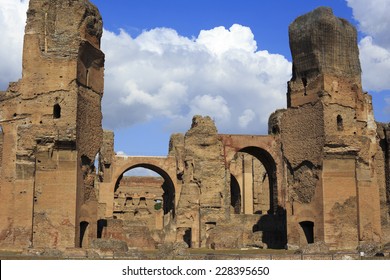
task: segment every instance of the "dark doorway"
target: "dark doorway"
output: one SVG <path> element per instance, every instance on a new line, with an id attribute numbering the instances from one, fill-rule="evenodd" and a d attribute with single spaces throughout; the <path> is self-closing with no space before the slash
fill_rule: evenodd
<path id="1" fill-rule="evenodd" d="M 265 168 L 266 177 L 256 178 L 260 181 L 267 182 L 267 191 L 263 193 L 263 197 L 266 193 L 267 199 L 268 209 L 260 212 L 264 213 L 273 214 L 273 215 L 277 213 L 278 207 L 277 187 L 276 172 L 276 165 L 274 160 L 268 152 L 263 149 L 256 147 L 247 147 L 238 151 L 245 156 L 246 154 L 254 158 L 253 162 L 257 161 Z M 254 212 L 259 212 L 258 209 L 254 209 Z"/>
<path id="2" fill-rule="evenodd" d="M 191 228 L 187 228 L 184 233 L 183 237 L 183 241 L 187 244 L 190 249 L 191 247 L 192 240 L 191 235 L 192 237 L 192 232 Z"/>
<path id="3" fill-rule="evenodd" d="M 89 223 L 84 221 L 80 223 L 80 243 L 79 245 L 81 249 L 87 245 L 88 237 L 88 227 Z"/>
<path id="4" fill-rule="evenodd" d="M 287 227 L 286 210 L 279 205 L 278 197 L 277 174 L 277 170 L 275 160 L 269 152 L 261 148 L 252 146 L 249 146 L 238 151 L 234 158 L 236 164 L 235 168 L 235 172 L 242 171 L 244 180 L 244 175 L 251 176 L 251 181 L 249 178 L 249 188 L 245 188 L 245 181 L 242 190 L 243 197 L 242 201 L 246 201 L 246 190 L 250 190 L 252 186 L 253 200 L 253 211 L 249 214 L 257 215 L 258 220 L 252 227 L 252 232 L 262 232 L 262 242 L 266 244 L 269 249 L 280 249 L 285 248 L 287 241 Z M 238 163 L 241 157 L 243 168 L 239 169 Z M 235 180 L 231 179 L 231 189 L 234 189 Z M 245 208 L 245 204 L 240 207 Z M 246 212 L 246 208 L 243 212 Z"/>
<path id="5" fill-rule="evenodd" d="M 302 228 L 306 238 L 308 244 L 314 243 L 314 223 L 310 221 L 304 221 L 299 223 Z"/>
<path id="6" fill-rule="evenodd" d="M 61 116 L 61 108 L 59 104 L 55 104 L 53 108 L 53 118 L 55 119 L 59 119 Z"/>
<path id="7" fill-rule="evenodd" d="M 104 228 L 107 227 L 107 220 L 105 219 L 100 219 L 99 221 L 98 219 L 97 226 L 97 238 L 102 238 L 103 234 Z"/>
<path id="8" fill-rule="evenodd" d="M 234 214 L 240 214 L 241 212 L 241 198 L 240 187 L 238 182 L 236 178 L 232 175 L 231 176 L 231 206 L 232 206 L 234 210 Z"/>

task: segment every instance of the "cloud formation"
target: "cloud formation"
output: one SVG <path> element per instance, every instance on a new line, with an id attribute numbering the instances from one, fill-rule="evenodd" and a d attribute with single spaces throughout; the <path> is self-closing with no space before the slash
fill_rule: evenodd
<path id="1" fill-rule="evenodd" d="M 102 49 L 106 53 L 105 96 L 102 101 L 106 127 L 114 128 L 159 118 L 166 118 L 172 131 L 181 131 L 187 129 L 193 114 L 210 115 L 216 122 L 220 132 L 251 133 L 265 133 L 268 117 L 274 110 L 285 106 L 286 81 L 290 79 L 291 63 L 281 55 L 270 53 L 264 50 L 258 51 L 254 36 L 249 27 L 234 24 L 228 29 L 221 27 L 201 31 L 196 39 L 181 36 L 174 30 L 166 28 L 158 28 L 146 31 L 134 39 L 122 29 L 118 34 L 105 30 L 102 43 Z"/>
<path id="2" fill-rule="evenodd" d="M 390 48 L 383 47 L 375 43 L 374 39 L 370 36 L 365 36 L 359 43 L 360 55 L 360 59 L 362 66 L 363 71 L 362 75 L 363 81 L 363 85 L 366 90 L 375 91 L 390 90 L 390 81 L 389 77 L 390 69 Z"/>
<path id="3" fill-rule="evenodd" d="M 29 0 L 0 0 L 0 22 L 1 30 L 0 51 L 0 90 L 5 90 L 7 87 L 9 82 L 16 81 L 21 78 L 22 62 L 22 51 L 24 28 L 26 20 L 26 13 Z"/>
<path id="4" fill-rule="evenodd" d="M 363 71 L 362 75 L 364 88 L 369 91 L 375 91 L 390 90 L 390 81 L 389 77 L 390 69 L 390 17 L 389 19 L 390 4 L 390 0 L 374 0 L 370 1 L 362 0 L 347 0 L 348 6 L 352 8 L 354 17 L 359 23 L 359 30 L 366 35 L 359 43 L 360 57 Z"/>
<path id="5" fill-rule="evenodd" d="M 386 0 L 373 0 L 369 1 L 363 0 L 347 0 L 348 6 L 352 8 L 354 17 L 359 23 L 359 29 L 364 33 L 373 37 L 378 44 L 383 47 L 390 48 L 390 32 L 389 34 L 390 26 L 389 14 L 390 8 L 390 1 Z"/>
<path id="6" fill-rule="evenodd" d="M 192 116 L 196 114 L 209 115 L 214 118 L 221 132 L 265 133 L 268 115 L 274 110 L 285 106 L 286 81 L 290 78 L 291 64 L 282 55 L 272 54 L 264 50 L 259 51 L 251 28 L 235 24 L 228 29 L 222 26 L 209 30 L 201 30 L 197 38 L 189 38 L 181 36 L 173 29 L 157 28 L 147 31 L 134 38 L 122 30 L 118 34 L 105 30 L 101 46 L 106 55 L 105 92 L 103 103 L 104 126 L 114 129 L 162 118 L 166 119 L 171 131 L 182 131 L 188 128 Z M 0 0 L 0 23 L 2 27 L 2 39 L 0 43 L 0 89 L 4 90 L 10 81 L 17 81 L 21 76 L 23 34 L 29 0 Z"/>
<path id="7" fill-rule="evenodd" d="M 265 133 L 269 114 L 276 109 L 285 106 L 286 81 L 290 79 L 291 63 L 282 55 L 270 53 L 266 50 L 258 50 L 256 41 L 250 28 L 237 24 L 227 28 L 222 26 L 207 30 L 203 30 L 194 38 L 183 37 L 174 30 L 166 28 L 157 28 L 146 31 L 134 38 L 121 29 L 118 34 L 105 29 L 101 46 L 106 54 L 105 90 L 103 102 L 104 125 L 108 128 L 115 129 L 155 120 L 167 120 L 170 132 L 187 130 L 193 114 L 210 115 L 216 122 L 221 133 Z M 363 75 L 363 87 L 369 91 L 378 91 L 390 89 L 390 81 L 387 76 L 390 71 L 390 19 L 387 14 L 390 9 L 390 2 L 386 0 L 346 0 L 359 24 L 359 28 L 365 35 L 359 44 Z M 22 50 L 23 36 L 28 0 L 0 0 L 0 23 L 2 30 L 2 39 L 0 43 L 0 90 L 4 90 L 10 81 L 17 81 L 21 76 Z"/>

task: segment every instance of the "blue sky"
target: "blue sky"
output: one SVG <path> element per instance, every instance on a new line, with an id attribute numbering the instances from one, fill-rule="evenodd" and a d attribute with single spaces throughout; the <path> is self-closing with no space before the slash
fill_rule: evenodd
<path id="1" fill-rule="evenodd" d="M 271 50 L 276 53 L 286 54 L 291 61 L 288 43 L 288 25 L 297 17 L 319 6 L 329 6 L 333 8 L 335 13 L 349 19 L 352 19 L 352 10 L 346 4 L 346 0 L 301 0 L 297 1 L 285 0 L 181 0 L 116 0 L 112 1 L 102 0 L 92 0 L 94 4 L 98 6 L 103 16 L 105 28 L 112 31 L 123 29 L 134 37 L 139 35 L 142 31 L 160 27 L 166 27 L 174 29 L 182 36 L 190 37 L 196 37 L 201 30 L 208 30 L 218 26 L 229 27 L 236 23 L 250 27 L 255 37 L 260 40 L 259 45 L 261 49 Z"/>
<path id="2" fill-rule="evenodd" d="M 193 114 L 211 115 L 221 133 L 266 134 L 268 116 L 275 110 L 286 106 L 286 84 L 291 76 L 291 58 L 288 41 L 288 25 L 297 17 L 319 6 L 331 6 L 335 14 L 352 22 L 359 29 L 359 44 L 363 74 L 363 88 L 373 95 L 375 116 L 378 121 L 390 122 L 390 18 L 390 0 L 298 0 L 137 0 L 92 0 L 102 14 L 105 28 L 101 46 L 106 55 L 105 90 L 103 101 L 104 127 L 115 131 L 115 150 L 131 155 L 167 155 L 169 135 L 175 132 L 184 132 L 189 128 Z M 0 48 L 0 89 L 4 90 L 9 82 L 19 80 L 21 69 L 21 48 L 27 1 L 9 0 L 0 0 L 0 24 L 2 31 Z"/>

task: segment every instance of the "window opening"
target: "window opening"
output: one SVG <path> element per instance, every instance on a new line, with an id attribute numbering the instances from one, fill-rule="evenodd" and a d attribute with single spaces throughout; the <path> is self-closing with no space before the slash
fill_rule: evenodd
<path id="1" fill-rule="evenodd" d="M 53 108 L 53 118 L 55 119 L 59 119 L 61 116 L 61 108 L 59 104 L 55 104 Z"/>
<path id="2" fill-rule="evenodd" d="M 338 115 L 337 118 L 337 129 L 338 131 L 342 131 L 343 129 L 343 119 L 341 115 Z"/>

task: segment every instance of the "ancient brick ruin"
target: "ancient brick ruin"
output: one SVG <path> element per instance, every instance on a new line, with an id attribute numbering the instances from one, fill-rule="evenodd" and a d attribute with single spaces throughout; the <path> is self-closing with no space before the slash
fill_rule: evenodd
<path id="1" fill-rule="evenodd" d="M 333 250 L 354 250 L 363 243 L 384 244 L 390 242 L 390 125 L 375 122 L 370 95 L 362 90 L 356 30 L 350 23 L 334 16 L 330 8 L 319 8 L 295 20 L 289 27 L 290 43 L 293 59 L 293 75 L 288 84 L 286 109 L 276 111 L 269 118 L 269 135 L 220 135 L 210 117 L 195 116 L 187 134 L 172 134 L 167 157 L 128 157 L 114 154 L 114 133 L 102 129 L 101 99 L 103 94 L 104 55 L 100 49 L 102 20 L 97 8 L 87 1 L 30 0 L 24 42 L 23 77 L 0 95 L 0 248 L 44 248 L 64 250 L 75 248 L 87 249 L 100 240 L 118 240 L 132 247 L 151 249 L 167 243 L 181 243 L 190 248 L 224 249 L 254 247 L 259 248 L 302 248 L 308 244 L 321 242 Z M 158 173 L 162 178 L 139 178 L 131 181 L 124 173 L 137 167 L 148 168 Z"/>

